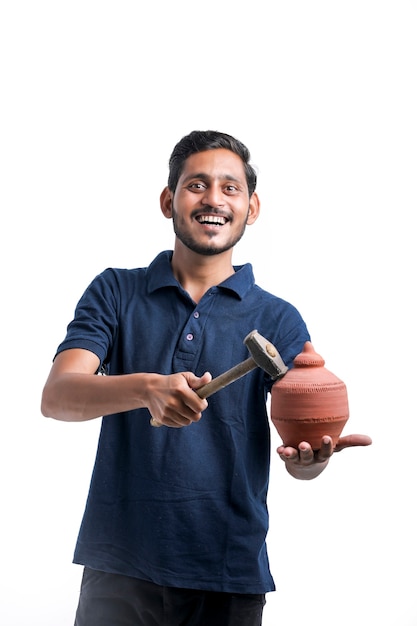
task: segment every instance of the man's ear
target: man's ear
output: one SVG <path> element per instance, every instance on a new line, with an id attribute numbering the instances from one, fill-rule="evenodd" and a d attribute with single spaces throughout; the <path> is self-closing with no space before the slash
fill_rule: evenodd
<path id="1" fill-rule="evenodd" d="M 172 219 L 173 192 L 170 191 L 168 187 L 165 187 L 162 192 L 160 196 L 160 207 L 163 214 L 167 219 Z"/>
<path id="2" fill-rule="evenodd" d="M 247 223 L 249 225 L 253 224 L 257 219 L 259 215 L 260 211 L 260 201 L 258 196 L 256 192 L 254 192 L 250 198 L 248 215 L 246 224 Z"/>

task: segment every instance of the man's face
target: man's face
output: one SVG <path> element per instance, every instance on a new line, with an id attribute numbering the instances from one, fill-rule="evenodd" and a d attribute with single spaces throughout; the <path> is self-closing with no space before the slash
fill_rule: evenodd
<path id="1" fill-rule="evenodd" d="M 174 194 L 170 196 L 170 208 L 176 237 L 190 250 L 203 255 L 216 255 L 231 249 L 241 239 L 247 224 L 253 223 L 258 215 L 254 207 L 259 205 L 255 193 L 250 200 L 243 163 L 237 155 L 226 149 L 215 149 L 194 154 L 188 158 Z"/>

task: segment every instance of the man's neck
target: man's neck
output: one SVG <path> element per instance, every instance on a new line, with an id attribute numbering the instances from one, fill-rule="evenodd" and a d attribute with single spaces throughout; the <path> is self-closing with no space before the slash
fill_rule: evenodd
<path id="1" fill-rule="evenodd" d="M 196 304 L 209 289 L 221 283 L 234 273 L 232 262 L 232 250 L 216 255 L 204 255 L 198 254 L 181 245 L 176 245 L 174 251 L 172 259 L 172 264 L 173 274 L 182 286 L 190 295 Z"/>

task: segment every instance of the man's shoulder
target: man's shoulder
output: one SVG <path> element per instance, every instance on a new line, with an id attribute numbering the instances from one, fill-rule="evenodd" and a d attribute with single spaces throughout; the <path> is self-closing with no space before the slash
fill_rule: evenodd
<path id="1" fill-rule="evenodd" d="M 262 287 L 258 284 L 254 283 L 253 287 L 254 297 L 261 299 L 266 302 L 269 302 L 276 306 L 278 304 L 283 307 L 288 307 L 293 308 L 294 306 L 293 304 L 284 298 Z"/>
<path id="2" fill-rule="evenodd" d="M 148 265 L 132 268 L 127 268 L 111 266 L 104 269 L 96 278 L 96 280 L 102 280 L 107 283 L 112 282 L 116 282 L 120 284 L 127 285 L 132 284 L 137 285 L 138 281 L 146 281 L 153 277 L 167 274 L 171 276 L 170 255 L 170 251 L 160 252 Z"/>

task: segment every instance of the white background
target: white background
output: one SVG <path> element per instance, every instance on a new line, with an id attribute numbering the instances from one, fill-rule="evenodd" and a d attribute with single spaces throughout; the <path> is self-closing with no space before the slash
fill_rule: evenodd
<path id="1" fill-rule="evenodd" d="M 373 447 L 343 451 L 317 481 L 298 482 L 290 478 L 274 454 L 271 473 L 269 553 L 278 592 L 268 595 L 264 626 L 351 626 L 417 626 L 414 564 L 416 560 L 415 451 L 416 433 L 415 239 L 417 140 L 416 110 L 417 9 L 415 0 L 281 1 L 212 0 L 204 3 L 188 1 L 4 1 L 0 9 L 0 101 L 2 329 L 1 547 L 0 623 L 6 626 L 72 626 L 82 568 L 70 564 L 95 452 L 99 422 L 68 424 L 42 418 L 39 408 L 41 392 L 56 347 L 62 339 L 80 294 L 94 276 L 108 266 L 146 266 L 159 250 L 173 247 L 172 226 L 159 212 L 159 193 L 166 182 L 168 157 L 176 141 L 193 129 L 215 129 L 234 134 L 249 146 L 258 169 L 262 214 L 236 249 L 235 262 L 252 261 L 258 284 L 295 304 L 309 325 L 315 348 L 348 387 L 351 417 L 344 431 L 371 434 Z"/>

